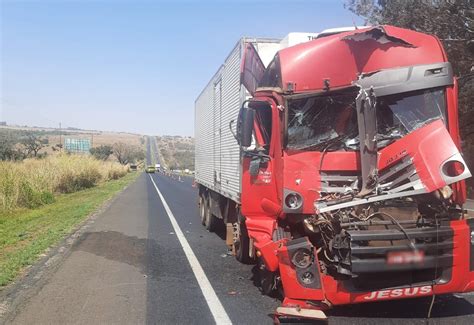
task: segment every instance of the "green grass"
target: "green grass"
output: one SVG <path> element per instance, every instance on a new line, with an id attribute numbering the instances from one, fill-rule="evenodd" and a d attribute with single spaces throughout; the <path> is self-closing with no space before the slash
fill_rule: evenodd
<path id="1" fill-rule="evenodd" d="M 69 194 L 58 195 L 55 202 L 33 210 L 23 209 L 0 213 L 0 288 L 10 282 L 27 266 L 35 262 L 46 249 L 56 244 L 68 234 L 82 221 L 101 206 L 107 200 L 111 198 L 139 175 L 138 172 L 128 174 L 120 179 L 108 181 L 93 188 Z"/>

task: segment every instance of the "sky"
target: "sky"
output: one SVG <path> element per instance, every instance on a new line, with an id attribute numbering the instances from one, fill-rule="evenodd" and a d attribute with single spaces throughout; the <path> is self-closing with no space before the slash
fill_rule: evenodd
<path id="1" fill-rule="evenodd" d="M 173 135 L 192 136 L 194 132 L 194 101 L 240 38 L 244 36 L 282 38 L 290 32 L 316 32 L 329 28 L 361 24 L 362 20 L 344 8 L 344 0 L 307 1 L 299 0 L 250 1 L 246 0 L 204 1 L 86 0 L 24 1 L 0 0 L 0 120 L 10 124 L 57 127 L 61 123 L 62 127 L 129 132 L 152 135 Z"/>

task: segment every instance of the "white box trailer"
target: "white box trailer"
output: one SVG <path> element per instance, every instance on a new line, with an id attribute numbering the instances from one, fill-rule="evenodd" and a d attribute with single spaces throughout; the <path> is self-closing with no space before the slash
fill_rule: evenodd
<path id="1" fill-rule="evenodd" d="M 241 38 L 224 62 L 195 101 L 195 181 L 200 184 L 236 202 L 240 202 L 240 148 L 230 130 L 229 124 L 231 120 L 235 120 L 242 104 L 250 95 L 240 81 L 241 65 L 245 48 L 248 43 L 252 43 L 266 67 L 280 47 L 280 39 L 267 39 Z"/>
<path id="2" fill-rule="evenodd" d="M 229 125 L 232 120 L 236 120 L 241 106 L 250 96 L 241 79 L 241 72 L 245 51 L 248 44 L 252 44 L 265 67 L 269 64 L 277 52 L 281 49 L 317 38 L 318 33 L 291 33 L 282 39 L 256 38 L 243 37 L 239 41 L 195 101 L 195 181 L 207 188 L 214 191 L 227 198 L 239 203 L 241 190 L 240 148 L 231 132 Z"/>

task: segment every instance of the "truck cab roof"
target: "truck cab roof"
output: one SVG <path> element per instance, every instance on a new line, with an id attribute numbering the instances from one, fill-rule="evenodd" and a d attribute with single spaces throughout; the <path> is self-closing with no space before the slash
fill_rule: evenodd
<path id="1" fill-rule="evenodd" d="M 271 87 L 280 87 L 284 92 L 297 93 L 318 91 L 351 86 L 358 79 L 361 74 L 374 72 L 385 69 L 434 63 L 445 62 L 446 57 L 438 39 L 434 36 L 392 26 L 385 25 L 341 32 L 337 29 L 327 30 L 314 40 L 283 49 L 278 52 L 267 68 L 259 84 L 259 89 Z"/>

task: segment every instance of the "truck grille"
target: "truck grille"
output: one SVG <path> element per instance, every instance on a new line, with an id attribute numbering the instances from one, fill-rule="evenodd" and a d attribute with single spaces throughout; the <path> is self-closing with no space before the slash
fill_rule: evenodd
<path id="1" fill-rule="evenodd" d="M 388 264 L 386 257 L 390 252 L 411 251 L 406 235 L 398 229 L 370 230 L 351 230 L 347 231 L 350 238 L 351 271 L 354 276 L 353 284 L 357 287 L 382 288 L 404 285 L 410 285 L 434 280 L 441 282 L 449 279 L 453 262 L 453 230 L 448 226 L 441 226 L 437 227 L 421 227 L 404 229 L 418 250 L 424 253 L 424 261 L 405 264 Z"/>

